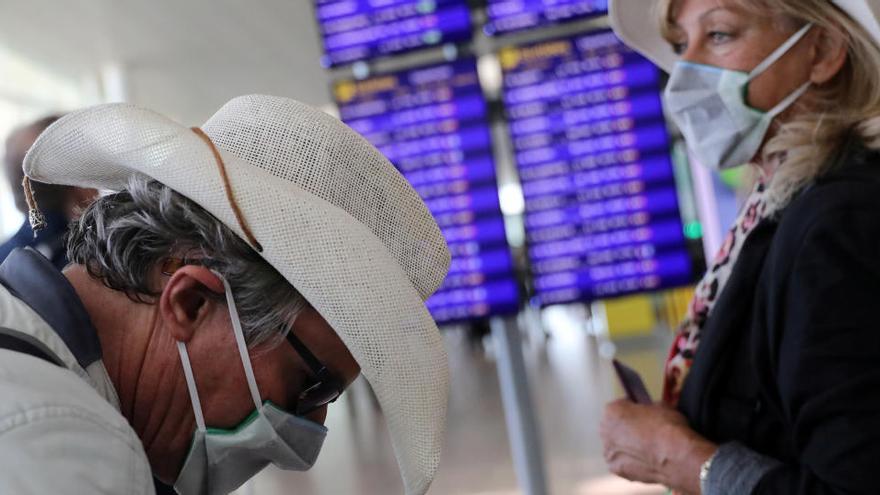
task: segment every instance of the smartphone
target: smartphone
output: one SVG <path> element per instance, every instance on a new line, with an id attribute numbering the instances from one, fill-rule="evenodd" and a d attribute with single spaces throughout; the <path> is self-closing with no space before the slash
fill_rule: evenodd
<path id="1" fill-rule="evenodd" d="M 636 371 L 613 358 L 612 363 L 620 383 L 630 401 L 637 403 L 642 404 L 652 404 L 653 401 L 641 377 Z"/>

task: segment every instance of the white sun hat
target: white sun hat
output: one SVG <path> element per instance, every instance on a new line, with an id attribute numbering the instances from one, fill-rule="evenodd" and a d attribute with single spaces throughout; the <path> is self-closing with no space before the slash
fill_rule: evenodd
<path id="1" fill-rule="evenodd" d="M 440 332 L 423 303 L 444 280 L 451 258 L 442 233 L 419 195 L 379 151 L 338 119 L 294 100 L 277 97 L 253 95 L 234 98 L 201 127 L 217 148 L 228 177 L 228 185 L 246 225 L 243 229 L 230 203 L 212 146 L 194 131 L 155 112 L 127 104 L 102 105 L 67 114 L 41 134 L 24 161 L 24 173 L 35 181 L 112 190 L 122 190 L 131 176 L 140 175 L 155 179 L 199 204 L 245 240 L 247 227 L 261 248 L 261 256 L 278 270 L 334 328 L 359 364 L 375 392 L 385 416 L 407 494 L 424 494 L 435 476 L 445 431 L 448 389 L 448 363 Z"/>
<path id="2" fill-rule="evenodd" d="M 667 72 L 671 72 L 679 57 L 674 52 L 670 45 L 661 35 L 656 11 L 658 0 L 609 0 L 609 15 L 612 27 L 619 38 Z M 859 23 L 872 37 L 880 46 L 880 24 L 877 19 L 880 14 L 880 0 L 830 0 L 838 7 Z"/>

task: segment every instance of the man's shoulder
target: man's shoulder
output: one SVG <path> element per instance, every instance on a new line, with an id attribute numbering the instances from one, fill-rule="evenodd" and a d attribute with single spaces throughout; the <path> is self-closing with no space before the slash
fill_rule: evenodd
<path id="1" fill-rule="evenodd" d="M 71 371 L 35 357 L 7 350 L 0 350 L 0 459 L 14 458 L 13 466 L 0 462 L 0 493 L 13 486 L 26 487 L 33 493 L 120 493 L 146 494 L 153 493 L 149 465 L 140 440 L 122 415 L 108 403 L 89 385 Z M 50 476 L 40 476 L 44 470 L 52 471 Z"/>
<path id="2" fill-rule="evenodd" d="M 842 236 L 849 236 L 868 229 L 876 230 L 878 223 L 876 213 L 880 208 L 880 163 L 875 164 L 845 167 L 818 179 L 793 200 L 786 209 L 779 224 L 778 235 L 789 240 L 793 246 L 802 245 L 811 231 L 823 230 L 836 231 Z"/>
<path id="3" fill-rule="evenodd" d="M 109 434 L 117 435 L 124 439 L 137 441 L 136 435 L 124 417 L 104 399 L 87 383 L 70 370 L 26 354 L 0 349 L 0 436 L 9 428 L 22 426 L 31 421 L 36 421 L 40 418 L 59 417 L 59 411 L 67 411 L 71 417 L 76 417 L 96 422 Z"/>

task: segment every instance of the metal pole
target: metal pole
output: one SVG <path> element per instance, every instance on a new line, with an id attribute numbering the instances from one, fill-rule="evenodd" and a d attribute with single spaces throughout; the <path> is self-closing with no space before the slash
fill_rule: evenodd
<path id="1" fill-rule="evenodd" d="M 497 366 L 508 433 L 514 466 L 518 481 L 525 495 L 548 495 L 543 455 L 538 427 L 530 395 L 519 331 L 513 318 L 493 318 L 490 323 L 497 352 Z"/>

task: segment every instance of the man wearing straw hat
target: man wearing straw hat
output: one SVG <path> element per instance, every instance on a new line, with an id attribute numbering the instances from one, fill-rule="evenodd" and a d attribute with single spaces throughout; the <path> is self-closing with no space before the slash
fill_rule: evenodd
<path id="1" fill-rule="evenodd" d="M 200 128 L 186 128 L 154 112 L 125 104 L 104 105 L 66 115 L 42 134 L 24 160 L 25 175 L 36 181 L 115 191 L 90 206 L 71 230 L 67 250 L 72 263 L 60 274 L 34 250 L 16 250 L 0 268 L 0 493 L 153 493 L 151 473 L 183 494 L 229 493 L 270 463 L 283 469 L 306 470 L 314 464 L 327 430 L 322 425 L 327 407 L 361 371 L 372 386 L 383 409 L 407 494 L 424 494 L 435 475 L 444 431 L 449 370 L 441 337 L 423 303 L 441 284 L 449 265 L 449 252 L 436 224 L 416 192 L 375 148 L 334 118 L 290 99 L 247 95 L 230 101 Z M 39 206 L 31 199 L 31 221 L 39 228 Z"/>

